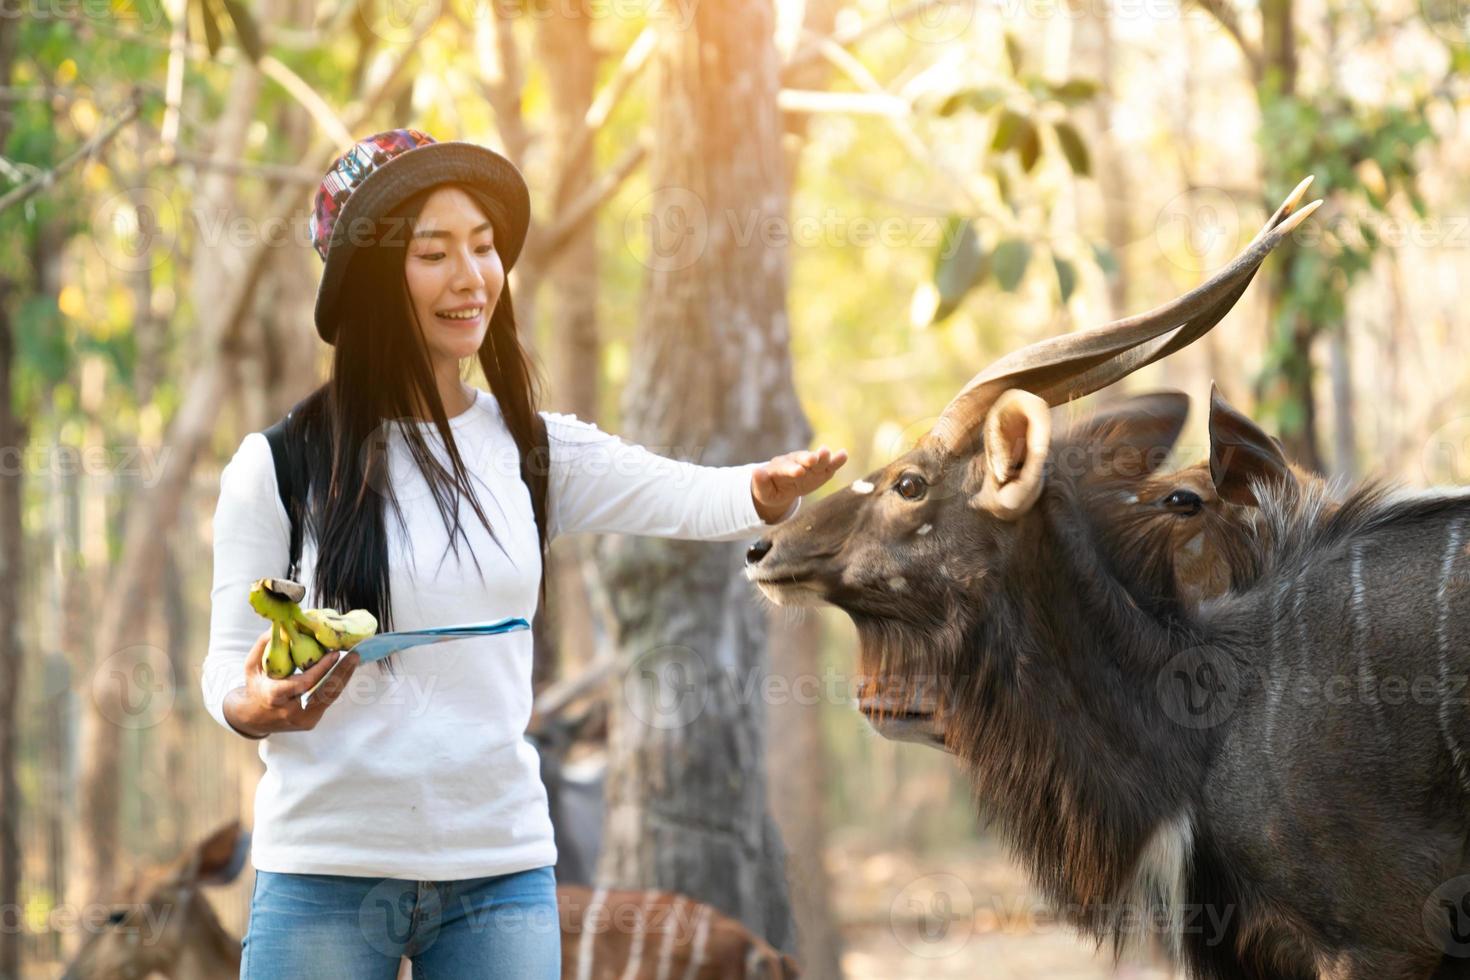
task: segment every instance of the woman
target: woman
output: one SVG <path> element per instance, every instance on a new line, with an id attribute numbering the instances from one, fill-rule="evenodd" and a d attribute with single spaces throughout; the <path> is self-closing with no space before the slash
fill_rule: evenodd
<path id="1" fill-rule="evenodd" d="M 336 161 L 318 190 L 311 234 L 325 265 L 315 310 L 317 330 L 335 349 L 330 381 L 297 406 L 288 435 L 304 444 L 309 495 L 298 579 L 309 588 L 303 605 L 369 609 L 385 631 L 535 614 L 545 535 L 607 531 L 710 540 L 743 539 L 788 516 L 845 461 L 845 452 L 796 452 L 742 467 L 704 467 L 665 459 L 571 418 L 537 411 L 531 365 L 518 340 L 505 278 L 522 247 L 529 218 L 527 187 L 513 164 L 485 148 L 396 129 L 367 138 Z M 286 571 L 289 525 L 266 438 L 251 432 L 223 472 L 216 516 L 211 641 L 202 679 L 207 708 L 222 726 L 260 742 L 266 771 L 257 788 L 252 859 L 257 873 L 241 967 L 243 977 L 394 978 L 401 955 L 415 961 L 415 976 L 553 978 L 560 973 L 552 830 L 534 748 L 522 737 L 532 708 L 530 632 L 420 647 L 390 670 L 355 671 L 357 658 L 349 653 L 304 709 L 299 698 L 337 662 L 330 656 L 287 680 L 272 680 L 261 667 L 270 631 L 246 602 L 251 581 Z M 520 469 L 538 413 L 545 423 L 550 459 L 546 528 L 538 528 Z M 491 391 L 476 390 L 460 379 L 467 357 L 478 357 Z"/>

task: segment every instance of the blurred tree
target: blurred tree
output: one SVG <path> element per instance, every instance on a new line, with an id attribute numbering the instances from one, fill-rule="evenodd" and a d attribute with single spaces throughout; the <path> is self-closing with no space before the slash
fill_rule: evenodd
<path id="1" fill-rule="evenodd" d="M 770 0 L 688 0 L 670 5 L 654 20 L 656 88 L 644 321 L 624 399 L 624 433 L 635 441 L 714 465 L 762 459 L 806 444 L 811 435 L 793 385 L 785 301 L 788 259 L 784 245 L 760 233 L 767 221 L 784 221 L 787 211 L 777 94 L 779 79 Z M 765 712 L 759 685 L 767 670 L 765 613 L 751 601 L 740 570 L 743 546 L 625 538 L 607 547 L 607 579 L 620 629 L 624 697 L 613 699 L 608 827 L 601 872 L 624 886 L 673 889 L 716 905 L 788 953 L 795 947 L 782 844 L 769 811 L 765 778 Z"/>
<path id="2" fill-rule="evenodd" d="M 1003 292 L 1016 292 L 1039 249 L 1049 253 L 1059 302 L 1064 309 L 1078 285 L 1077 254 L 1082 251 L 1110 277 L 1117 271 L 1113 255 L 1105 243 L 1060 242 L 1047 231 L 1052 223 L 1047 201 L 1027 207 L 1027 182 L 1047 153 L 1056 154 L 1077 179 L 1093 175 L 1092 154 L 1073 116 L 1075 109 L 1090 104 L 1100 89 L 1097 80 L 1076 76 L 1060 80 L 1047 79 L 1028 65 L 1024 46 L 1017 34 L 1005 34 L 1006 71 L 996 73 L 989 84 L 959 87 L 931 108 L 940 118 L 970 113 L 986 116 L 990 127 L 989 149 L 981 166 L 991 191 L 983 197 L 973 192 L 959 203 L 968 207 L 952 215 L 934 258 L 932 282 L 921 283 L 911 313 L 913 326 L 936 324 L 953 315 L 967 296 L 991 279 Z"/>
<path id="3" fill-rule="evenodd" d="M 1336 52 L 1328 48 L 1316 52 L 1323 60 L 1326 83 L 1306 90 L 1301 83 L 1299 39 L 1318 34 L 1299 30 L 1296 0 L 1261 0 L 1258 31 L 1248 32 L 1230 0 L 1196 0 L 1219 23 L 1240 49 L 1260 107 L 1259 140 L 1264 167 L 1262 200 L 1265 211 L 1307 173 L 1317 176 L 1311 192 L 1329 202 L 1321 235 L 1306 249 L 1286 245 L 1265 271 L 1270 311 L 1266 358 L 1254 385 L 1258 412 L 1273 419 L 1290 456 L 1310 469 L 1325 470 L 1314 385 L 1313 348 L 1318 337 L 1343 330 L 1345 301 L 1353 281 L 1371 268 L 1373 254 L 1383 245 L 1374 225 L 1393 216 L 1394 198 L 1401 195 L 1421 218 L 1428 214 L 1418 184 L 1415 150 L 1437 138 L 1426 120 L 1429 103 L 1447 96 L 1443 86 L 1402 78 L 1405 103 L 1374 105 L 1357 103 L 1334 84 Z M 1336 36 L 1338 23 L 1350 18 L 1362 20 L 1370 32 L 1416 29 L 1416 24 L 1395 24 L 1369 6 L 1329 4 L 1325 11 L 1329 39 Z M 1461 46 L 1451 52 L 1451 73 L 1463 72 L 1470 64 L 1470 54 Z M 1353 458 L 1333 460 L 1338 473 L 1355 471 Z M 1340 451 L 1351 452 L 1351 444 L 1339 441 Z M 1338 420 L 1351 431 L 1351 416 Z"/>
<path id="4" fill-rule="evenodd" d="M 767 622 L 771 676 L 783 680 L 787 696 L 771 704 L 767 729 L 771 743 L 767 769 L 771 809 L 787 847 L 787 880 L 797 933 L 797 951 L 804 975 L 812 980 L 840 980 L 842 943 L 833 905 L 832 884 L 826 865 L 828 838 L 825 774 L 831 762 L 821 725 L 822 699 L 812 702 L 793 695 L 794 690 L 811 690 L 804 683 L 821 675 L 822 619 L 816 613 L 794 620 L 787 610 L 771 607 Z M 803 6 L 801 40 L 782 71 L 782 87 L 810 91 L 822 88 L 828 83 L 832 65 L 825 59 L 804 59 L 806 51 L 832 44 L 841 0 L 809 0 Z M 788 208 L 795 193 L 802 153 L 809 139 L 809 113 L 788 113 L 783 117 L 784 183 Z"/>
<path id="5" fill-rule="evenodd" d="M 21 931 L 10 922 L 11 910 L 20 910 L 20 869 L 19 823 L 22 804 L 16 776 L 19 698 L 23 679 L 24 656 L 19 629 L 21 584 L 23 580 L 24 533 L 22 511 L 24 466 L 19 465 L 28 439 L 27 427 L 20 421 L 14 383 L 17 372 L 15 330 L 10 313 L 14 283 L 7 272 L 0 271 L 0 451 L 6 454 L 7 464 L 0 468 L 0 980 L 18 980 L 20 973 Z M 10 87 L 20 32 L 18 0 L 0 0 L 0 84 Z M 0 148 L 6 147 L 12 127 L 11 112 L 0 113 Z"/>

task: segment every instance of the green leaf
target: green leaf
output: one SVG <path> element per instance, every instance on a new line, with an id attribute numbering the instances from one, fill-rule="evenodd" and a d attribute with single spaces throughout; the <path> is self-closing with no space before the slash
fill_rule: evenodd
<path id="1" fill-rule="evenodd" d="M 222 37 L 216 13 L 213 6 L 213 0 L 193 0 L 193 4 L 201 21 L 208 51 L 211 58 L 216 56 L 222 44 Z"/>
<path id="2" fill-rule="evenodd" d="M 993 87 L 958 90 L 947 97 L 938 110 L 939 116 L 951 116 L 962 108 L 966 108 L 979 112 L 989 111 L 1002 103 L 1007 95 L 1003 90 Z"/>
<path id="3" fill-rule="evenodd" d="M 1016 136 L 1016 147 L 1023 170 L 1028 174 L 1033 170 L 1040 157 L 1041 146 L 1039 133 L 1036 127 L 1029 119 L 1022 117 Z"/>
<path id="4" fill-rule="evenodd" d="M 1093 243 L 1092 249 L 1097 265 L 1108 279 L 1112 280 L 1119 274 L 1120 270 L 1117 260 L 1112 251 L 1107 245 L 1100 243 Z"/>
<path id="5" fill-rule="evenodd" d="M 1029 243 L 1015 238 L 1000 243 L 995 250 L 991 263 L 997 283 L 1007 292 L 1013 292 L 1023 277 L 1031 255 L 1031 247 Z"/>
<path id="6" fill-rule="evenodd" d="M 258 63 L 264 53 L 264 49 L 259 30 L 252 16 L 239 0 L 221 0 L 233 25 L 241 48 L 253 63 Z"/>
<path id="7" fill-rule="evenodd" d="M 1070 106 L 1075 106 L 1090 100 L 1100 91 L 1100 86 L 1097 81 L 1089 79 L 1073 78 L 1062 83 L 1049 86 L 1052 97 Z"/>
<path id="8" fill-rule="evenodd" d="M 987 168 L 995 183 L 998 195 L 1010 210 L 1014 213 L 1016 208 L 1012 193 L 1011 181 L 1003 161 L 996 161 Z"/>
<path id="9" fill-rule="evenodd" d="M 1023 51 L 1019 40 L 1014 34 L 1008 31 L 1004 38 L 1006 52 L 1013 75 L 1020 76 L 1023 65 Z"/>
<path id="10" fill-rule="evenodd" d="M 940 299 L 930 323 L 938 323 L 953 313 L 965 296 L 983 280 L 989 269 L 989 258 L 984 251 L 972 221 L 951 215 L 946 221 L 943 241 L 936 255 L 934 279 Z"/>
<path id="11" fill-rule="evenodd" d="M 54 300 L 46 296 L 34 295 L 21 302 L 16 315 L 16 343 L 19 363 L 39 377 L 39 387 L 48 387 L 64 380 L 73 369 L 74 352 L 68 340 L 65 325 Z"/>
<path id="12" fill-rule="evenodd" d="M 1415 212 L 1420 219 L 1427 219 L 1428 215 L 1428 210 L 1427 205 L 1422 195 L 1416 186 L 1411 184 L 1406 187 L 1406 191 L 1412 206 Z"/>
<path id="13" fill-rule="evenodd" d="M 1055 124 L 1053 128 L 1060 147 L 1074 174 L 1081 176 L 1090 176 L 1090 154 L 1086 145 L 1073 125 L 1068 121 L 1063 120 Z"/>
<path id="14" fill-rule="evenodd" d="M 1004 109 L 998 117 L 991 145 L 992 151 L 1003 152 L 1009 149 L 1015 144 L 1018 132 L 1023 125 L 1029 125 L 1028 119 L 1011 109 Z"/>
<path id="15" fill-rule="evenodd" d="M 1075 289 L 1077 281 L 1077 274 L 1075 266 L 1071 261 L 1053 255 L 1053 261 L 1056 273 L 1062 303 L 1066 304 Z"/>

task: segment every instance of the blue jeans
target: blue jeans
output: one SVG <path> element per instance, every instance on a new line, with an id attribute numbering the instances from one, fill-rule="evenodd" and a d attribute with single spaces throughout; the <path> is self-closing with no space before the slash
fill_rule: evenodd
<path id="1" fill-rule="evenodd" d="M 419 881 L 352 876 L 256 872 L 247 931 L 242 947 L 241 980 L 395 980 L 403 955 L 411 959 L 414 980 L 557 980 L 560 975 L 560 934 L 553 868 L 549 866 L 505 875 L 450 881 Z"/>

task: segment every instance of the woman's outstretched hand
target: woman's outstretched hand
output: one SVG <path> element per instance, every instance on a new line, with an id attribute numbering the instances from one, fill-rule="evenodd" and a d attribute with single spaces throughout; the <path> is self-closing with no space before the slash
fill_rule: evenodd
<path id="1" fill-rule="evenodd" d="M 751 492 L 755 508 L 761 519 L 769 523 L 780 519 L 796 499 L 820 487 L 847 461 L 846 450 L 831 451 L 824 445 L 816 451 L 798 451 L 780 455 L 761 465 L 752 473 Z"/>

